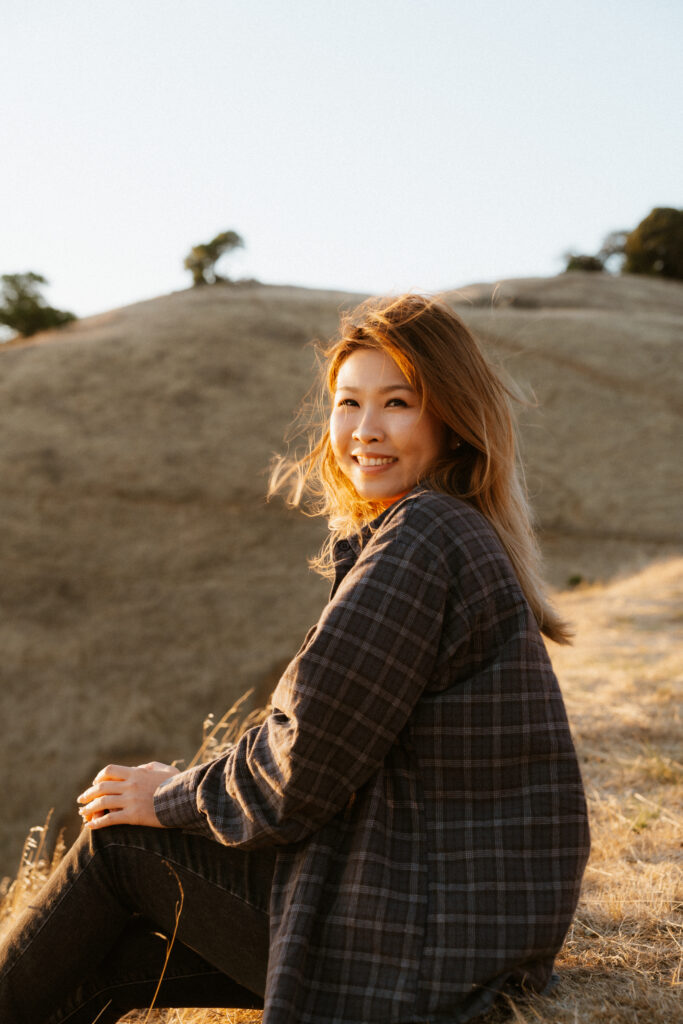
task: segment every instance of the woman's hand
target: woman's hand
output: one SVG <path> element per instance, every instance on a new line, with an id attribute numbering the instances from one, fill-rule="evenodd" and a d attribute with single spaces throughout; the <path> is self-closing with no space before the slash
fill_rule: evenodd
<path id="1" fill-rule="evenodd" d="M 180 772 L 177 768 L 157 761 L 134 767 L 109 765 L 98 773 L 91 786 L 78 796 L 79 811 L 85 826 L 93 830 L 118 824 L 129 824 L 164 827 L 155 814 L 153 797 L 157 787 Z"/>

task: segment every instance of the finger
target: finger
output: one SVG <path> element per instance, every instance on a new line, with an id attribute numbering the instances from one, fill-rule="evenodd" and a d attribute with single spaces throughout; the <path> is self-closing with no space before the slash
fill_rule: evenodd
<path id="1" fill-rule="evenodd" d="M 98 818 L 105 815 L 110 812 L 104 811 L 100 811 L 92 813 L 88 812 L 80 812 L 83 822 L 92 818 Z"/>
<path id="2" fill-rule="evenodd" d="M 178 771 L 175 766 L 162 762 L 155 761 L 147 763 L 138 766 L 138 768 L 147 771 L 162 771 L 166 772 L 171 771 Z"/>
<path id="3" fill-rule="evenodd" d="M 124 780 L 130 777 L 131 772 L 135 770 L 129 766 L 113 765 L 110 764 L 104 767 L 93 779 L 93 783 L 97 783 L 106 780 Z"/>
<path id="4" fill-rule="evenodd" d="M 85 824 L 94 819 L 104 816 L 109 812 L 105 811 L 93 812 L 81 810 L 79 812 L 82 822 Z"/>
<path id="5" fill-rule="evenodd" d="M 88 820 L 84 822 L 84 827 L 90 830 L 96 830 L 118 824 L 131 824 L 130 820 L 123 811 L 115 811 Z"/>
<path id="6" fill-rule="evenodd" d="M 86 805 L 80 809 L 80 813 L 90 816 L 96 812 L 120 810 L 124 805 L 124 801 L 120 795 L 112 795 L 108 794 L 97 798 L 91 801 Z"/>
<path id="7" fill-rule="evenodd" d="M 113 811 L 105 810 L 100 810 L 95 812 L 85 811 L 80 811 L 80 816 L 83 823 L 87 823 L 93 820 L 108 816 L 111 813 L 118 813 L 123 811 L 123 808 L 118 808 Z"/>
<path id="8" fill-rule="evenodd" d="M 108 794 L 111 795 L 120 795 L 124 792 L 125 784 L 120 780 L 111 780 L 94 784 L 77 797 L 77 803 L 86 804 L 99 796 Z"/>

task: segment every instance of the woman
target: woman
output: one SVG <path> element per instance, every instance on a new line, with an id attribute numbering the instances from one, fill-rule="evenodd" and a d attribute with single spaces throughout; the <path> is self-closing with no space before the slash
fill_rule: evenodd
<path id="1" fill-rule="evenodd" d="M 302 460 L 279 463 L 271 486 L 290 487 L 295 504 L 310 493 L 332 528 L 317 566 L 333 578 L 331 599 L 275 689 L 269 716 L 221 757 L 183 772 L 156 763 L 135 768 L 108 765 L 80 798 L 85 826 L 81 838 L 5 943 L 0 978 L 0 1018 L 6 1023 L 114 1021 L 129 1008 L 149 1005 L 164 960 L 166 936 L 175 935 L 157 1005 L 253 1006 L 265 997 L 264 1024 L 466 1021 L 485 1011 L 505 985 L 544 990 L 576 905 L 589 842 L 583 789 L 560 693 L 540 635 L 568 643 L 568 629 L 545 599 L 518 467 L 507 392 L 461 321 L 445 305 L 414 295 L 365 304 L 342 320 L 340 338 L 326 354 L 331 413 Z"/>

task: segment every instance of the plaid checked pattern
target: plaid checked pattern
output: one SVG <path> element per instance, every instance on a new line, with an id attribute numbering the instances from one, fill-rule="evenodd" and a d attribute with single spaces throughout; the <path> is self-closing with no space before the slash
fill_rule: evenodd
<path id="1" fill-rule="evenodd" d="M 535 622 L 500 543 L 484 518 L 460 500 L 419 488 L 384 512 L 360 542 L 342 542 L 338 549 L 337 574 L 329 603 L 274 691 L 270 716 L 223 757 L 180 774 L 156 794 L 157 814 L 165 825 L 199 831 L 225 844 L 249 849 L 277 845 L 278 853 L 271 899 L 271 942 L 264 1024 L 340 1024 L 466 1021 L 487 1008 L 504 982 L 521 981 L 543 989 L 574 913 L 589 846 L 584 792 L 560 692 Z"/>

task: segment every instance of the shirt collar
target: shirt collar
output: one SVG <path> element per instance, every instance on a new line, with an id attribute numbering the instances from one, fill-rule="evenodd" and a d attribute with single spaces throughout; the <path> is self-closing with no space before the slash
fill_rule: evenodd
<path id="1" fill-rule="evenodd" d="M 334 546 L 333 552 L 335 576 L 330 595 L 332 597 L 343 579 L 355 563 L 360 555 L 361 551 L 389 514 L 393 510 L 400 504 L 403 499 L 399 499 L 380 513 L 377 517 L 367 524 L 359 532 L 337 541 Z M 417 486 L 408 494 L 412 494 L 424 488 Z"/>

